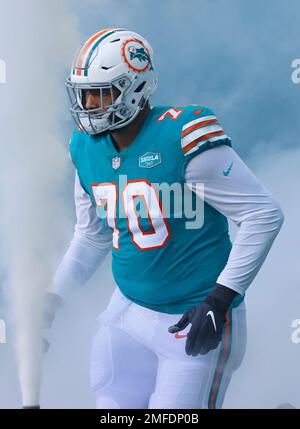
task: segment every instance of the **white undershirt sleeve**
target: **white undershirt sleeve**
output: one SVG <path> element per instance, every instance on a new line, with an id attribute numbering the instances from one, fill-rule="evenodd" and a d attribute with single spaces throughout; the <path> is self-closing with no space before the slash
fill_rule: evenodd
<path id="1" fill-rule="evenodd" d="M 90 197 L 81 186 L 77 173 L 75 174 L 75 188 L 74 192 L 77 220 L 73 237 L 69 247 L 62 260 L 54 276 L 51 291 L 59 295 L 65 300 L 71 289 L 84 285 L 98 268 L 112 247 L 112 234 L 110 229 L 104 226 L 100 218 L 97 216 L 95 207 L 93 205 Z"/>
<path id="2" fill-rule="evenodd" d="M 192 183 L 204 183 L 204 198 L 201 192 L 202 198 L 215 209 L 230 219 L 239 227 L 226 266 L 218 277 L 217 282 L 243 295 L 260 269 L 284 220 L 284 215 L 279 205 L 268 191 L 259 181 L 231 147 L 227 146 L 220 146 L 201 153 L 193 158 L 187 165 L 185 173 L 185 181 L 189 182 L 188 187 L 198 193 Z"/>

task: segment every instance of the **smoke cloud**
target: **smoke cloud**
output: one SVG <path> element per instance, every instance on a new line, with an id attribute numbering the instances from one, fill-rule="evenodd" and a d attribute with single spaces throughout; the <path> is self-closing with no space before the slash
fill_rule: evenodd
<path id="1" fill-rule="evenodd" d="M 63 236 L 63 225 L 66 220 L 61 192 L 61 182 L 66 173 L 68 156 L 66 148 L 63 144 L 64 132 L 62 128 L 62 118 L 66 116 L 63 79 L 65 71 L 79 42 L 76 19 L 66 12 L 64 3 L 58 0 L 50 2 L 41 2 L 37 0 L 1 2 L 1 16 L 3 21 L 0 32 L 1 52 L 7 67 L 6 84 L 1 87 L 1 212 L 2 242 L 6 255 L 8 275 L 7 283 L 10 293 L 12 316 L 15 335 L 18 367 L 21 384 L 22 400 L 25 405 L 33 405 L 38 403 L 42 364 L 41 337 L 41 312 L 43 295 L 50 283 L 55 257 L 55 250 L 60 242 L 59 237 Z"/>

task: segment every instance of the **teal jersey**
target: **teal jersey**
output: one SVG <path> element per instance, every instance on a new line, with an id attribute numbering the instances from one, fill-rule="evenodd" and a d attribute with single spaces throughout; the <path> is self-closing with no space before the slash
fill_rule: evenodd
<path id="1" fill-rule="evenodd" d="M 217 145 L 231 145 L 231 141 L 225 134 L 212 111 L 200 106 L 173 107 L 153 107 L 137 136 L 128 148 L 118 153 L 109 134 L 90 136 L 76 129 L 70 143 L 70 154 L 77 170 L 80 182 L 84 190 L 89 194 L 98 214 L 106 225 L 111 228 L 113 235 L 112 267 L 115 280 L 122 293 L 128 298 L 139 305 L 161 312 L 181 314 L 203 301 L 215 285 L 217 278 L 227 262 L 231 247 L 227 218 L 202 200 L 203 219 L 196 228 L 190 227 L 193 222 L 190 213 L 186 213 L 185 200 L 188 200 L 191 208 L 195 207 L 198 197 L 184 185 L 185 168 L 191 158 Z"/>

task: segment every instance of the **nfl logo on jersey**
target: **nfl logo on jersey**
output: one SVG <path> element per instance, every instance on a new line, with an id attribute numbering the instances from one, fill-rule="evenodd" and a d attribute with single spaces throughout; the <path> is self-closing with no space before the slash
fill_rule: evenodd
<path id="1" fill-rule="evenodd" d="M 114 157 L 112 160 L 112 168 L 114 169 L 118 169 L 120 166 L 120 157 Z"/>

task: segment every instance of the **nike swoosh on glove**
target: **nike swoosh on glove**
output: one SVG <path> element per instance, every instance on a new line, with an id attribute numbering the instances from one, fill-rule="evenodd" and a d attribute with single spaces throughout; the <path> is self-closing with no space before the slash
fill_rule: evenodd
<path id="1" fill-rule="evenodd" d="M 226 318 L 226 313 L 232 301 L 237 294 L 238 293 L 224 286 L 217 284 L 210 295 L 206 298 L 204 302 L 186 312 L 182 317 L 177 324 L 171 326 L 167 329 L 171 333 L 175 333 L 184 329 L 190 324 L 192 325 L 187 337 L 185 349 L 187 355 L 197 356 L 199 354 L 205 355 L 211 350 L 216 349 L 222 338 L 222 334 Z"/>

